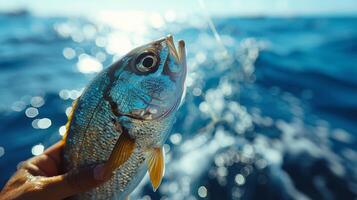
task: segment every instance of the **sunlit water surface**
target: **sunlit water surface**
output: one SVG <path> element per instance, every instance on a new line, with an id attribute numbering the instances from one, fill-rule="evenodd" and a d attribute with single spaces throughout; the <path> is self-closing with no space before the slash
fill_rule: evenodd
<path id="1" fill-rule="evenodd" d="M 179 111 L 173 133 L 165 144 L 166 158 L 166 168 L 165 177 L 158 191 L 153 192 L 147 176 L 134 193 L 132 199 L 293 199 L 355 199 L 357 189 L 357 148 L 356 137 L 357 123 L 357 18 L 213 18 L 221 39 L 221 44 L 212 34 L 205 17 L 198 16 L 190 17 L 181 16 L 173 12 L 168 12 L 164 15 L 133 12 L 127 13 L 106 12 L 90 19 L 38 17 L 24 12 L 15 14 L 0 14 L 0 184 L 3 185 L 16 168 L 17 163 L 31 156 L 40 154 L 63 135 L 67 118 L 72 101 L 78 97 L 85 86 L 97 73 L 133 48 L 171 33 L 175 39 L 185 39 L 188 51 L 188 64 L 187 93 L 185 101 Z"/>

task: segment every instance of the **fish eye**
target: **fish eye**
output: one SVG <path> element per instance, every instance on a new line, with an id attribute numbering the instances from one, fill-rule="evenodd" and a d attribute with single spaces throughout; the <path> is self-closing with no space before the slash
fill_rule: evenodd
<path id="1" fill-rule="evenodd" d="M 137 57 L 136 62 L 136 67 L 138 71 L 143 72 L 149 72 L 154 70 L 158 63 L 158 59 L 155 53 L 151 52 L 144 52 Z"/>

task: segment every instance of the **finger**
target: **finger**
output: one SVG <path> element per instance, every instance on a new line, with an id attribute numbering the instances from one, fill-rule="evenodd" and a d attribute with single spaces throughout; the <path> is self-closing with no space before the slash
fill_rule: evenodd
<path id="1" fill-rule="evenodd" d="M 45 188 L 48 193 L 60 198 L 66 198 L 82 192 L 87 191 L 100 185 L 106 181 L 110 179 L 111 176 L 104 176 L 104 165 L 100 164 L 95 167 L 88 167 L 77 170 L 73 170 L 63 175 L 52 177 L 46 179 Z"/>
<path id="2" fill-rule="evenodd" d="M 37 160 L 42 160 L 41 156 L 45 155 L 45 157 L 49 157 L 52 161 L 53 162 L 54 162 L 58 165 L 60 165 L 62 158 L 61 160 L 62 155 L 62 151 L 64 144 L 64 142 L 62 141 L 60 141 L 51 146 L 47 149 L 41 154 L 39 156 L 35 156 L 35 157 L 29 159 L 28 161 L 32 163 L 36 163 L 39 161 Z"/>
<path id="3" fill-rule="evenodd" d="M 41 154 L 33 158 L 26 162 L 36 166 L 44 175 L 42 176 L 46 176 L 49 177 L 58 175 L 62 172 L 60 172 L 61 166 L 56 160 L 49 156 L 45 154 Z M 38 174 L 33 174 L 33 173 L 31 174 L 36 175 Z"/>
<path id="4" fill-rule="evenodd" d="M 47 155 L 57 162 L 59 164 L 61 160 L 62 152 L 65 142 L 62 140 L 58 142 L 53 145 L 47 149 L 45 150 L 43 154 Z"/>
<path id="5" fill-rule="evenodd" d="M 59 174 L 60 173 L 61 159 L 61 152 L 63 148 L 64 143 L 65 142 L 61 141 L 57 143 L 48 148 L 44 153 L 34 157 L 28 160 L 27 162 L 32 164 L 38 167 L 45 176 L 55 176 Z M 36 175 L 38 174 L 34 174 L 32 175 Z"/>
<path id="6" fill-rule="evenodd" d="M 30 174 L 34 176 L 48 176 L 46 172 L 44 171 L 39 167 L 31 162 L 27 161 L 25 161 L 21 163 L 21 167 L 17 170 L 24 170 L 28 172 Z"/>

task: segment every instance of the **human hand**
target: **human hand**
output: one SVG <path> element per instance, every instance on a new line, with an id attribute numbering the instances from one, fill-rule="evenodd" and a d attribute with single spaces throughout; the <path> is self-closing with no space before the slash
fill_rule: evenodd
<path id="1" fill-rule="evenodd" d="M 26 199 L 27 200 L 58 199 L 62 199 L 91 189 L 101 184 L 110 179 L 110 175 L 104 175 L 104 163 L 93 167 L 88 167 L 77 170 L 72 170 L 66 173 L 62 173 L 62 151 L 64 144 L 63 140 L 46 149 L 43 154 L 33 157 L 19 165 L 19 168 L 6 184 L 0 194 L 0 200 Z"/>

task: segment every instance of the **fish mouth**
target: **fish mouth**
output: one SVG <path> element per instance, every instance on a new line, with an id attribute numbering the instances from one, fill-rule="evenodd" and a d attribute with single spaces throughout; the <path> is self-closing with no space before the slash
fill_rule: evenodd
<path id="1" fill-rule="evenodd" d="M 186 49 L 184 40 L 179 40 L 178 43 L 178 51 L 174 43 L 173 37 L 172 35 L 168 35 L 164 40 L 165 40 L 169 50 L 170 54 L 173 55 L 174 58 L 176 63 L 180 64 L 183 69 L 182 70 L 182 77 L 185 77 L 186 77 L 187 73 L 187 64 L 186 53 Z M 182 88 L 183 88 L 185 80 L 185 78 L 182 81 Z"/>
<path id="2" fill-rule="evenodd" d="M 166 43 L 167 44 L 171 55 L 173 55 L 173 56 L 178 64 L 180 64 L 183 69 L 182 74 L 183 77 L 186 77 L 187 71 L 186 51 L 185 44 L 184 40 L 179 40 L 178 43 L 178 51 L 174 43 L 173 37 L 172 35 L 168 35 L 165 39 Z M 165 112 L 159 117 L 161 118 L 165 117 L 168 115 L 179 106 L 181 101 L 182 101 L 182 98 L 180 98 Z M 182 96 L 185 90 L 184 87 L 185 82 L 185 78 L 183 78 L 181 84 L 181 96 Z"/>
<path id="3" fill-rule="evenodd" d="M 170 52 L 176 60 L 178 64 L 179 62 L 184 68 L 185 71 L 186 69 L 186 54 L 185 43 L 183 40 L 179 40 L 178 43 L 178 51 L 174 43 L 173 37 L 172 35 L 168 35 L 165 39 L 166 42 L 168 46 Z"/>

